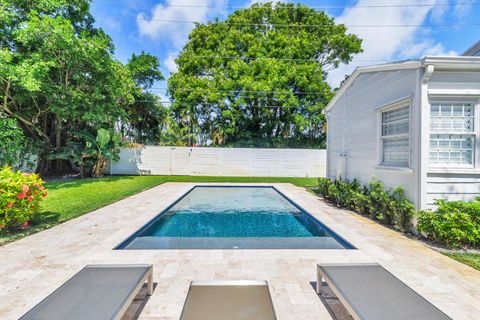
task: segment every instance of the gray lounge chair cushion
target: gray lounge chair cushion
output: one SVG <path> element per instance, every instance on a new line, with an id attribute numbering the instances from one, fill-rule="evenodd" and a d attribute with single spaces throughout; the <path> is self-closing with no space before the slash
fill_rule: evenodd
<path id="1" fill-rule="evenodd" d="M 275 320 L 276 318 L 267 283 L 264 281 L 195 281 L 191 283 L 180 320 L 187 320 Z"/>
<path id="2" fill-rule="evenodd" d="M 377 264 L 352 265 L 320 265 L 318 266 L 326 278 L 338 292 L 357 315 L 359 319 L 377 320 L 432 320 L 451 319 L 441 311 L 381 266 Z"/>
<path id="3" fill-rule="evenodd" d="M 110 265 L 106 266 L 86 266 L 80 271 L 19 319 L 52 320 L 62 319 L 75 320 L 96 320 L 117 319 L 120 315 L 119 314 L 132 297 L 144 283 L 148 273 L 152 266 L 150 265 Z"/>

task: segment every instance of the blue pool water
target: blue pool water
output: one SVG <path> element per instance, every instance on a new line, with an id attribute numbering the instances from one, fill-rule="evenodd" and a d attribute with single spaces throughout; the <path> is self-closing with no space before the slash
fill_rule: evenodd
<path id="1" fill-rule="evenodd" d="M 196 187 L 168 209 L 143 228 L 122 247 L 129 249 L 195 249 L 208 248 L 212 249 L 241 248 L 341 248 L 349 247 L 345 242 L 312 217 L 291 202 L 272 187 Z"/>

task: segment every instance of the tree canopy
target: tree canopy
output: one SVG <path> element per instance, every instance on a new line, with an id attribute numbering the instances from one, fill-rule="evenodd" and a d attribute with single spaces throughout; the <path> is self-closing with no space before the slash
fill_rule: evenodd
<path id="1" fill-rule="evenodd" d="M 162 106 L 159 96 L 148 92 L 156 81 L 165 80 L 160 72 L 158 58 L 142 51 L 123 63 L 115 59 L 112 39 L 101 28 L 96 28 L 90 10 L 91 0 L 0 0 L 0 118 L 10 137 L 28 137 L 28 146 L 36 146 L 40 173 L 59 174 L 75 166 L 75 159 L 82 159 L 90 139 L 106 129 L 113 138 L 115 131 L 121 133 L 125 141 L 149 144 L 236 146 L 319 147 L 325 143 L 325 120 L 322 111 L 334 93 L 326 81 L 329 69 L 350 61 L 353 55 L 361 51 L 361 40 L 324 13 L 300 4 L 266 3 L 235 11 L 226 20 L 197 24 L 176 61 L 179 69 L 168 78 L 168 92 L 172 103 L 169 108 Z M 8 150 L 15 157 L 21 150 L 12 143 Z M 97 165 L 106 159 L 88 159 Z M 112 150 L 118 150 L 116 143 Z"/>
<path id="2" fill-rule="evenodd" d="M 179 70 L 168 78 L 169 93 L 172 100 L 172 115 L 178 127 L 176 131 L 177 141 L 184 144 L 199 144 L 255 146 L 293 146 L 318 147 L 323 145 L 325 140 L 325 120 L 322 111 L 332 96 L 332 89 L 326 81 L 328 71 L 342 63 L 348 63 L 354 54 L 361 52 L 361 41 L 356 35 L 348 34 L 345 26 L 335 24 L 334 20 L 325 13 L 300 4 L 266 3 L 235 11 L 224 21 L 217 21 L 197 25 L 189 36 L 189 40 L 176 60 Z"/>
<path id="3" fill-rule="evenodd" d="M 0 114 L 17 120 L 27 136 L 40 143 L 40 172 L 60 172 L 65 163 L 61 161 L 52 162 L 48 160 L 56 153 L 60 153 L 74 137 L 69 134 L 73 129 L 94 132 L 101 127 L 112 129 L 116 123 L 128 122 L 143 89 L 162 78 L 157 57 L 144 53 L 133 55 L 127 66 L 115 59 L 113 55 L 114 48 L 111 38 L 100 29 L 93 27 L 93 19 L 89 11 L 90 0 L 39 0 L 33 1 L 11 0 L 0 0 Z M 139 127 L 140 120 L 136 119 L 134 126 Z M 156 103 L 155 108 L 161 107 Z"/>
<path id="4" fill-rule="evenodd" d="M 130 137 L 131 142 L 146 144 L 158 144 L 161 139 L 169 113 L 167 108 L 162 105 L 158 96 L 147 91 L 143 91 L 151 88 L 155 82 L 164 79 L 162 73 L 158 70 L 159 62 L 157 57 L 142 52 L 139 56 L 133 53 L 126 66 L 130 73 L 137 87 L 142 89 L 134 93 L 134 102 L 125 108 L 126 114 L 126 120 L 119 122 L 120 130 L 124 136 Z"/>

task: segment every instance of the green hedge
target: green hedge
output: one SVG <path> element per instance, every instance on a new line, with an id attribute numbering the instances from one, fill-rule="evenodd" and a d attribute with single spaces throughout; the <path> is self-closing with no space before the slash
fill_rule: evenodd
<path id="1" fill-rule="evenodd" d="M 330 201 L 335 203 L 340 206 L 350 209 L 360 214 L 365 215 L 384 224 L 392 226 L 396 229 L 404 232 L 410 229 L 412 219 L 415 214 L 415 209 L 412 203 L 405 197 L 403 189 L 400 186 L 392 190 L 387 190 L 381 181 L 373 180 L 368 185 L 362 185 L 356 180 L 351 181 L 337 180 L 330 180 L 326 178 L 320 178 L 317 191 Z"/>
<path id="2" fill-rule="evenodd" d="M 480 246 L 480 198 L 478 198 L 471 202 L 459 201 L 436 200 L 436 204 L 438 207 L 436 211 L 427 210 L 419 212 L 417 229 L 421 232 L 429 239 L 451 246 L 457 247 L 462 245 L 473 246 Z"/>

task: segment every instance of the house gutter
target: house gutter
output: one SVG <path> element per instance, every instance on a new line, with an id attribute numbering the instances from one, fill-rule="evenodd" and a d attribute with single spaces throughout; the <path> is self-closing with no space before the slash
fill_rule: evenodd
<path id="1" fill-rule="evenodd" d="M 435 66 L 435 69 L 448 70 L 480 70 L 480 57 L 476 56 L 426 56 L 420 60 L 421 67 L 426 67 L 430 65 Z"/>

